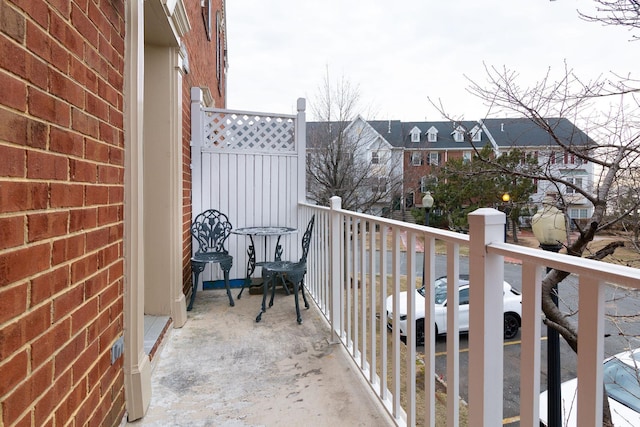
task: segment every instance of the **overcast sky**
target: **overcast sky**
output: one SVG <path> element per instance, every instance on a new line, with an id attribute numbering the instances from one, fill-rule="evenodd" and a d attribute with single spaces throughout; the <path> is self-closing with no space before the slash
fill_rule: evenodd
<path id="1" fill-rule="evenodd" d="M 294 114 L 298 97 L 307 98 L 307 105 L 315 98 L 328 68 L 331 81 L 343 76 L 353 84 L 358 85 L 364 103 L 372 105 L 375 116 L 367 119 L 442 120 L 441 116 L 426 99 L 441 100 L 449 113 L 467 119 L 478 119 L 486 116 L 487 110 L 479 100 L 466 92 L 468 85 L 465 75 L 477 82 L 485 81 L 484 64 L 516 70 L 522 77 L 522 85 L 527 86 L 542 78 L 550 66 L 553 72 L 563 72 L 565 62 L 586 80 L 611 71 L 637 76 L 640 69 L 640 42 L 629 42 L 631 35 L 626 29 L 585 22 L 578 18 L 576 10 L 592 11 L 592 2 L 587 0 L 395 0 L 228 0 L 226 4 L 229 66 L 228 75 L 227 108 L 263 112 Z"/>

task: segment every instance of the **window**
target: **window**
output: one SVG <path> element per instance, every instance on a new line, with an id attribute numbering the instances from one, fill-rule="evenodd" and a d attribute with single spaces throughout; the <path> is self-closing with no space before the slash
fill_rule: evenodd
<path id="1" fill-rule="evenodd" d="M 453 133 L 454 141 L 457 142 L 463 142 L 464 138 L 462 133 L 457 131 Z"/>
<path id="2" fill-rule="evenodd" d="M 427 141 L 430 142 L 437 142 L 437 135 L 438 133 L 437 129 L 433 126 L 429 128 L 427 132 Z"/>
<path id="3" fill-rule="evenodd" d="M 411 142 L 420 142 L 420 132 L 418 131 L 412 131 L 411 136 Z"/>
<path id="4" fill-rule="evenodd" d="M 372 178 L 372 184 L 371 191 L 375 193 L 381 194 L 386 192 L 387 190 L 387 178 L 385 177 L 380 177 L 376 178 Z"/>
<path id="5" fill-rule="evenodd" d="M 420 191 L 421 193 L 425 193 L 427 191 L 432 191 L 437 187 L 437 183 L 438 183 L 437 177 L 433 176 L 423 176 L 420 180 Z"/>
<path id="6" fill-rule="evenodd" d="M 476 126 L 471 130 L 470 135 L 471 133 L 471 140 L 474 142 L 479 142 L 482 140 L 481 136 L 482 132 L 480 128 L 477 126 Z"/>
<path id="7" fill-rule="evenodd" d="M 582 189 L 583 185 L 583 178 L 568 178 L 567 180 L 572 183 L 576 187 L 580 189 Z M 568 194 L 574 194 L 576 193 L 576 189 L 568 186 L 567 185 L 565 193 Z"/>
<path id="8" fill-rule="evenodd" d="M 431 152 L 430 154 L 429 152 L 429 164 L 432 165 L 437 166 L 439 163 L 439 153 L 435 152 Z"/>
<path id="9" fill-rule="evenodd" d="M 418 152 L 413 152 L 411 156 L 411 162 L 413 166 L 418 166 L 422 165 L 422 153 Z"/>
<path id="10" fill-rule="evenodd" d="M 212 37 L 212 27 L 211 4 L 211 0 L 204 0 L 201 2 L 202 8 L 202 13 L 205 29 L 206 35 L 208 40 L 211 41 Z"/>
<path id="11" fill-rule="evenodd" d="M 575 219 L 584 219 L 588 218 L 588 209 L 584 208 L 572 208 L 570 209 L 569 210 L 569 214 L 570 218 Z"/>
<path id="12" fill-rule="evenodd" d="M 470 163 L 472 158 L 472 154 L 470 151 L 467 151 L 463 152 L 463 163 L 466 164 Z"/>
<path id="13" fill-rule="evenodd" d="M 564 153 L 560 152 L 552 152 L 551 155 L 551 164 L 562 164 L 562 163 L 564 160 Z"/>
<path id="14" fill-rule="evenodd" d="M 371 156 L 371 163 L 374 164 L 379 164 L 380 162 L 380 156 L 378 151 L 372 151 Z"/>

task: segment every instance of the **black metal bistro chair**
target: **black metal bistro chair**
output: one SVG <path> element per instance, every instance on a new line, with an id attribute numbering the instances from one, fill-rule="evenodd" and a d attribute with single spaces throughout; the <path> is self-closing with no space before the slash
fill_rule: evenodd
<path id="1" fill-rule="evenodd" d="M 210 209 L 203 212 L 196 217 L 191 227 L 191 234 L 198 243 L 198 248 L 191 260 L 193 279 L 193 288 L 189 304 L 186 310 L 191 311 L 195 299 L 196 291 L 200 274 L 204 269 L 208 263 L 215 264 L 219 264 L 224 274 L 224 281 L 230 305 L 234 307 L 234 302 L 230 290 L 229 273 L 233 263 L 233 258 L 228 252 L 225 246 L 225 243 L 231 232 L 232 226 L 226 215 L 214 209 Z"/>
<path id="2" fill-rule="evenodd" d="M 287 281 L 293 284 L 297 321 L 300 325 L 302 321 L 300 313 L 298 292 L 301 291 L 305 306 L 308 310 L 309 306 L 304 290 L 304 277 L 307 271 L 307 257 L 316 215 L 312 215 L 302 239 L 302 256 L 299 261 L 281 261 L 267 262 L 262 265 L 263 289 L 263 294 L 261 310 L 256 318 L 256 322 L 260 322 L 262 313 L 266 312 L 266 297 L 269 289 L 271 288 L 271 294 L 269 308 L 273 305 L 277 280 L 279 280 L 287 290 Z"/>

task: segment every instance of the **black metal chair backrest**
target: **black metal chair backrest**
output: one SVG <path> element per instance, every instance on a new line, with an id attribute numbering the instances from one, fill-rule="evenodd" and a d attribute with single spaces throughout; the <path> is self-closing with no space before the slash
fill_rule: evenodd
<path id="1" fill-rule="evenodd" d="M 309 222 L 305 232 L 302 239 L 302 256 L 299 262 L 306 262 L 310 244 L 312 232 L 314 227 L 315 219 L 315 213 L 311 218 Z"/>
<path id="2" fill-rule="evenodd" d="M 191 234 L 197 241 L 199 246 L 196 253 L 209 253 L 213 252 L 224 253 L 228 253 L 225 243 L 230 234 L 232 229 L 232 225 L 229 221 L 226 215 L 214 209 L 210 209 L 203 212 L 196 217 L 191 227 Z"/>

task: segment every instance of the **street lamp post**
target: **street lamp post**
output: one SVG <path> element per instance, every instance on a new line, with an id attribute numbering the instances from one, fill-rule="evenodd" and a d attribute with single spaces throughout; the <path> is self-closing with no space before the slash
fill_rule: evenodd
<path id="1" fill-rule="evenodd" d="M 510 196 L 509 193 L 505 192 L 502 196 L 502 200 L 504 204 L 504 212 L 506 217 L 504 229 L 504 241 L 506 244 L 507 240 L 507 235 L 509 219 L 509 213 L 508 204 L 510 200 Z"/>
<path id="2" fill-rule="evenodd" d="M 429 226 L 429 221 L 430 211 L 434 204 L 434 200 L 429 191 L 427 191 L 423 197 L 422 204 L 425 210 L 425 226 Z M 422 281 L 423 285 L 426 289 L 425 278 L 425 267 L 423 264 Z M 426 241 L 425 243 L 425 251 L 426 249 Z"/>
<path id="3" fill-rule="evenodd" d="M 532 230 L 542 249 L 557 253 L 562 247 L 562 243 L 566 237 L 565 215 L 554 205 L 552 200 L 546 199 L 542 206 L 532 218 Z M 561 415 L 561 385 L 559 334 L 555 329 L 547 326 L 547 387 L 548 391 L 547 416 L 549 427 L 560 427 L 562 422 Z M 551 293 L 551 297 L 555 305 L 558 306 L 557 286 L 553 286 Z"/>
<path id="4" fill-rule="evenodd" d="M 430 211 L 433 206 L 434 202 L 434 200 L 429 191 L 427 191 L 423 197 L 422 202 L 422 204 L 425 210 L 425 226 L 429 226 L 429 221 Z"/>

